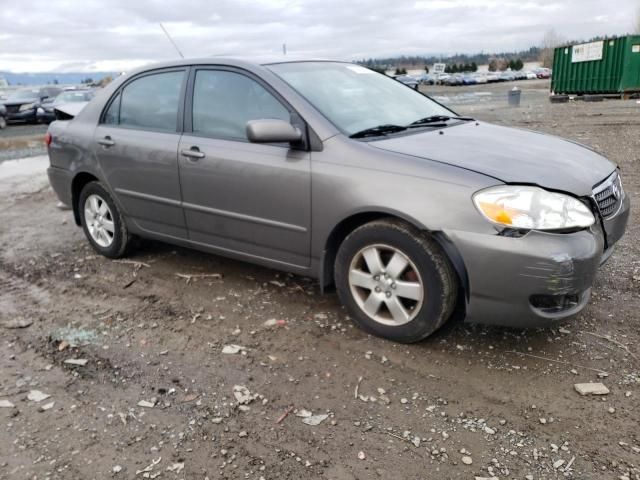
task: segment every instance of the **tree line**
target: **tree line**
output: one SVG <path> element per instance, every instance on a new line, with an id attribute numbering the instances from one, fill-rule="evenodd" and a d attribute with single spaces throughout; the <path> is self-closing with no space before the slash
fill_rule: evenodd
<path id="1" fill-rule="evenodd" d="M 425 68 L 428 74 L 428 66 L 437 63 L 444 63 L 450 69 L 450 73 L 473 71 L 468 68 L 473 65 L 489 65 L 489 71 L 502 71 L 507 69 L 516 70 L 521 70 L 525 62 L 538 62 L 544 67 L 552 67 L 554 51 L 555 47 L 607 39 L 617 37 L 615 35 L 610 37 L 597 36 L 593 38 L 570 42 L 551 27 L 544 34 L 540 46 L 533 46 L 526 50 L 497 53 L 458 54 L 443 56 L 431 55 L 427 56 L 419 55 L 410 56 L 406 55 L 382 58 L 364 58 L 356 63 L 378 71 L 385 71 L 391 69 L 395 69 L 399 71 L 410 69 Z M 640 7 L 637 14 L 637 32 L 640 33 Z"/>
<path id="2" fill-rule="evenodd" d="M 520 58 L 508 60 L 504 58 L 491 58 L 489 61 L 489 71 L 504 71 L 508 69 L 515 71 L 519 71 L 523 69 L 524 63 Z M 451 64 L 446 64 L 445 69 L 445 73 L 457 73 L 478 72 L 478 65 L 474 62 L 469 63 Z M 385 73 L 386 68 L 375 65 L 364 65 L 369 68 L 380 73 Z M 394 75 L 406 75 L 408 70 L 404 67 L 396 67 Z M 426 73 L 429 73 L 429 66 L 425 64 L 424 69 Z"/>
<path id="3" fill-rule="evenodd" d="M 524 65 L 523 61 L 519 58 L 514 60 L 508 60 L 504 58 L 492 58 L 489 62 L 488 67 L 489 71 L 495 72 L 496 71 L 504 71 L 508 69 L 515 71 L 519 71 L 523 69 Z"/>
<path id="4" fill-rule="evenodd" d="M 479 69 L 475 61 L 470 63 L 460 64 L 447 64 L 445 68 L 445 73 L 456 73 L 475 72 Z"/>
<path id="5" fill-rule="evenodd" d="M 504 58 L 508 60 L 513 60 L 520 59 L 524 62 L 531 62 L 539 60 L 541 48 L 537 47 L 532 47 L 526 50 L 514 52 L 490 53 L 464 54 L 457 54 L 445 56 L 434 56 L 436 55 L 422 56 L 418 55 L 412 56 L 403 55 L 394 57 L 380 58 L 363 58 L 356 63 L 364 66 L 380 68 L 385 70 L 398 68 L 411 69 L 423 68 L 434 63 L 443 63 L 450 65 L 462 66 L 475 64 L 480 65 L 488 64 L 491 58 Z"/>

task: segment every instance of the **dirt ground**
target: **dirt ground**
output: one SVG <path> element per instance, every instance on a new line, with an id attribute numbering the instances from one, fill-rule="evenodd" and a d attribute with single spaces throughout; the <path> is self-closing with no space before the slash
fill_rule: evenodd
<path id="1" fill-rule="evenodd" d="M 507 84 L 461 88 L 428 87 L 428 91 L 463 114 L 499 123 L 549 132 L 588 144 L 621 165 L 625 189 L 633 196 L 629 230 L 597 278 L 591 303 L 580 315 L 551 329 L 520 331 L 451 322 L 425 342 L 407 347 L 372 337 L 353 326 L 333 293 L 322 295 L 312 280 L 150 241 L 143 243 L 127 261 L 110 261 L 93 253 L 69 211 L 59 210 L 45 176 L 46 159 L 40 157 L 0 164 L 0 479 L 349 479 L 553 479 L 640 479 L 640 328 L 640 104 L 633 100 L 551 105 L 547 99 L 548 82 L 522 82 L 522 107 L 506 106 Z M 610 390 L 607 396 L 579 396 L 573 384 L 602 381 Z M 177 275 L 220 274 L 188 279 Z"/>

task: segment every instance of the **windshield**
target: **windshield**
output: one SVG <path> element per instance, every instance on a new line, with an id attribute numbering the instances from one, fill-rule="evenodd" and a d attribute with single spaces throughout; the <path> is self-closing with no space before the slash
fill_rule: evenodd
<path id="1" fill-rule="evenodd" d="M 296 90 L 337 127 L 347 135 L 351 135 L 362 130 L 382 125 L 393 125 L 406 126 L 417 120 L 434 115 L 456 115 L 449 110 L 401 83 L 385 75 L 354 64 L 331 62 L 301 62 L 268 65 L 270 69 Z"/>
<path id="2" fill-rule="evenodd" d="M 18 90 L 11 93 L 8 97 L 9 100 L 18 100 L 38 98 L 39 94 L 39 90 Z"/>
<path id="3" fill-rule="evenodd" d="M 90 100 L 91 97 L 89 92 L 78 92 L 69 91 L 59 94 L 56 98 L 56 103 L 84 102 Z"/>

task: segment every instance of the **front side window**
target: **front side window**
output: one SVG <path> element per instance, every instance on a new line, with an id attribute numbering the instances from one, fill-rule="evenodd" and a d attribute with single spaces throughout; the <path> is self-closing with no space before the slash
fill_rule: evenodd
<path id="1" fill-rule="evenodd" d="M 336 126 L 346 134 L 350 135 L 365 129 L 381 125 L 398 125 L 403 126 L 432 115 L 454 115 L 451 111 L 441 106 L 427 97 L 387 76 L 357 65 L 333 62 L 294 62 L 269 65 L 270 69 L 296 90 Z"/>
<path id="2" fill-rule="evenodd" d="M 197 70 L 195 78 L 193 98 L 192 124 L 194 133 L 219 138 L 246 140 L 246 125 L 248 121 L 258 119 L 281 119 L 290 122 L 290 112 L 275 97 L 256 81 L 244 75 L 234 72 L 218 70 Z"/>
<path id="3" fill-rule="evenodd" d="M 151 74 L 141 77 L 126 85 L 123 89 L 111 103 L 103 119 L 103 123 L 114 124 L 135 128 L 175 132 L 177 128 L 178 111 L 181 87 L 184 75 L 182 71 Z"/>

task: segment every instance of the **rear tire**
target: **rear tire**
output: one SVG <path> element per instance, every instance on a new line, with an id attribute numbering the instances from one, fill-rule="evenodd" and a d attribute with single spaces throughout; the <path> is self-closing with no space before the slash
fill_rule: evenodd
<path id="1" fill-rule="evenodd" d="M 403 222 L 395 219 L 382 219 L 361 226 L 346 237 L 339 248 L 335 263 L 335 282 L 339 298 L 357 324 L 369 333 L 402 343 L 413 343 L 428 337 L 448 320 L 455 308 L 458 289 L 457 277 L 446 255 L 438 243 L 426 234 Z"/>
<path id="2" fill-rule="evenodd" d="M 128 230 L 122 213 L 107 190 L 99 182 L 95 181 L 86 184 L 80 193 L 78 207 L 82 227 L 89 242 L 95 251 L 108 258 L 120 258 L 126 255 L 133 241 L 133 237 Z"/>

